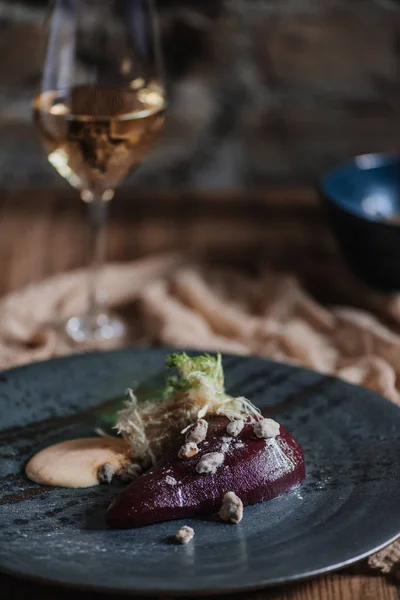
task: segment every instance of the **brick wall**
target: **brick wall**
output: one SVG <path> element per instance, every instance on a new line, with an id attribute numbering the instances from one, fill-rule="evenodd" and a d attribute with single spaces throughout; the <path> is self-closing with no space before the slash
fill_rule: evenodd
<path id="1" fill-rule="evenodd" d="M 137 177 L 143 183 L 166 187 L 189 186 L 212 188 L 261 186 L 273 179 L 285 178 L 304 179 L 349 156 L 364 152 L 400 150 L 400 3 L 389 0 L 216 0 L 159 0 L 164 46 L 172 88 L 171 105 L 164 139 Z M 61 184 L 38 151 L 37 141 L 30 127 L 30 99 L 40 74 L 41 25 L 46 2 L 10 1 L 0 3 L 0 176 L 18 184 L 25 178 L 31 182 Z"/>

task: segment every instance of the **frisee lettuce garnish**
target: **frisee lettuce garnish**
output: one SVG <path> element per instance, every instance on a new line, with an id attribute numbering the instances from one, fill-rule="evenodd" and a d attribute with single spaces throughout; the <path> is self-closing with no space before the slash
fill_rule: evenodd
<path id="1" fill-rule="evenodd" d="M 226 416 L 230 419 L 240 418 L 251 419 L 260 417 L 260 412 L 250 401 L 243 397 L 234 398 L 225 392 L 223 367 L 221 355 L 212 356 L 207 354 L 193 357 L 189 357 L 186 353 L 177 353 L 169 356 L 166 361 L 167 366 L 175 369 L 176 373 L 167 380 L 163 398 L 159 402 L 149 401 L 138 403 L 133 390 L 128 390 L 129 398 L 124 409 L 119 412 L 116 427 L 119 433 L 129 442 L 133 459 L 155 462 L 179 433 L 194 423 L 197 419 L 214 415 Z"/>
<path id="2" fill-rule="evenodd" d="M 167 398 L 176 393 L 185 392 L 206 387 L 217 396 L 225 393 L 224 384 L 224 376 L 221 355 L 213 356 L 207 354 L 193 357 L 189 357 L 185 352 L 172 354 L 166 359 L 166 366 L 177 370 L 178 374 L 168 378 L 164 396 Z"/>

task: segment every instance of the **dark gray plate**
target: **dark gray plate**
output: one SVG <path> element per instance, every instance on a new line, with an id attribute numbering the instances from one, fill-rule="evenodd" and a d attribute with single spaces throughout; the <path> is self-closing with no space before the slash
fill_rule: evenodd
<path id="1" fill-rule="evenodd" d="M 238 526 L 227 525 L 214 518 L 192 521 L 196 534 L 194 541 L 185 547 L 166 544 L 166 538 L 177 531 L 181 522 L 170 522 L 129 531 L 106 530 L 103 518 L 105 508 L 116 488 L 101 487 L 84 490 L 44 488 L 28 481 L 24 475 L 24 464 L 33 453 L 52 443 L 91 433 L 93 415 L 89 409 L 119 395 L 127 387 L 161 370 L 168 349 L 133 349 L 114 352 L 85 354 L 51 361 L 11 370 L 0 376 L 0 568 L 12 573 L 67 585 L 122 592 L 194 594 L 244 590 L 300 579 L 346 565 L 380 548 L 400 534 L 400 410 L 378 395 L 313 372 L 259 359 L 227 356 L 224 360 L 228 389 L 234 394 L 247 396 L 264 409 L 272 408 L 272 413 L 293 432 L 304 448 L 308 473 L 306 481 L 300 489 L 275 500 L 246 508 L 243 522 Z"/>

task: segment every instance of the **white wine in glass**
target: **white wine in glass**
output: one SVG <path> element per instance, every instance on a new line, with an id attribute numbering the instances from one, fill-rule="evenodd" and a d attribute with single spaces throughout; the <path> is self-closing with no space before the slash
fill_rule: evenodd
<path id="1" fill-rule="evenodd" d="M 88 290 L 88 306 L 86 314 L 70 318 L 66 325 L 67 334 L 78 342 L 122 338 L 126 328 L 117 317 L 108 314 L 105 305 L 106 292 L 98 289 L 98 274 L 104 260 L 108 203 L 114 195 L 115 189 L 126 176 L 143 162 L 156 142 L 164 124 L 166 100 L 156 22 L 151 0 L 55 0 L 48 23 L 48 35 L 46 55 L 40 91 L 34 100 L 34 121 L 50 163 L 69 183 L 80 191 L 81 198 L 88 204 L 90 224 Z"/>

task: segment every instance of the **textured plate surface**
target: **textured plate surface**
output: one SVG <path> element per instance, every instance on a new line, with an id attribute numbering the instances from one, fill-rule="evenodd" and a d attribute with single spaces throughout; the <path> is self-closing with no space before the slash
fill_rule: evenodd
<path id="1" fill-rule="evenodd" d="M 92 433 L 92 408 L 121 394 L 127 387 L 139 382 L 162 368 L 168 350 L 132 348 L 114 352 L 85 354 L 14 369 L 0 376 L 0 568 L 13 573 L 68 585 L 126 592 L 195 594 L 242 590 L 295 580 L 342 566 L 368 554 L 395 538 L 400 532 L 400 410 L 376 394 L 313 372 L 259 359 L 225 356 L 224 361 L 228 390 L 237 395 L 245 395 L 291 430 L 304 448 L 308 475 L 305 484 L 298 490 L 272 501 L 246 508 L 243 522 L 238 526 L 227 525 L 214 518 L 192 521 L 196 534 L 194 541 L 186 546 L 169 545 L 166 538 L 176 532 L 182 522 L 169 522 L 129 531 L 106 530 L 103 511 L 119 485 L 81 490 L 44 488 L 26 480 L 22 470 L 28 458 L 35 452 L 52 443 Z"/>

